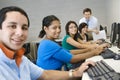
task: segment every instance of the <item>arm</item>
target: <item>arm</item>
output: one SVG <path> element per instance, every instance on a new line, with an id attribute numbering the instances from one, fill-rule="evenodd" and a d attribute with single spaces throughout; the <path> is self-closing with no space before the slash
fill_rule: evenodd
<path id="1" fill-rule="evenodd" d="M 73 75 L 68 74 L 71 72 L 65 71 L 59 71 L 51 70 L 47 70 L 43 72 L 42 76 L 39 76 L 41 77 L 37 80 L 64 80 L 73 79 L 77 77 L 81 77 L 83 73 L 87 68 L 88 70 L 88 65 L 91 64 L 92 64 L 94 67 L 95 63 L 91 61 L 88 61 L 84 63 L 78 68 L 79 69 L 71 73 Z M 51 73 L 52 73 L 52 74 L 51 75 Z"/>
<path id="2" fill-rule="evenodd" d="M 79 38 L 78 37 L 77 41 L 82 44 L 89 44 L 87 45 L 91 44 L 92 41 L 88 41 L 86 42 L 82 40 Z"/>
<path id="3" fill-rule="evenodd" d="M 68 43 L 78 48 L 92 48 L 98 46 L 98 45 L 89 45 L 89 44 L 85 44 L 81 41 L 82 43 L 80 43 L 76 41 L 73 38 L 70 37 L 69 38 L 68 37 L 66 41 Z M 83 44 L 82 44 L 83 43 Z"/>
<path id="4" fill-rule="evenodd" d="M 82 40 L 79 38 L 78 37 L 77 41 L 82 44 L 92 45 L 91 44 L 93 45 L 91 46 L 96 45 L 101 42 L 100 40 L 94 41 L 88 41 L 86 42 Z"/>
<path id="5" fill-rule="evenodd" d="M 87 49 L 78 49 L 70 50 L 70 51 L 73 55 L 82 54 L 91 50 L 90 48 L 85 48 Z"/>
<path id="6" fill-rule="evenodd" d="M 92 16 L 91 15 L 89 26 L 90 27 L 93 29 L 88 29 L 89 32 L 95 32 L 97 35 L 99 32 L 99 26 L 98 19 L 96 17 Z"/>
<path id="7" fill-rule="evenodd" d="M 97 45 L 101 43 L 102 42 L 104 42 L 102 40 L 92 41 L 94 40 L 88 41 L 84 41 L 79 37 L 78 36 L 77 41 L 82 44 L 86 44 L 91 45 L 91 43 L 93 47 L 93 45 Z M 88 37 L 88 35 L 85 36 Z"/>
<path id="8" fill-rule="evenodd" d="M 99 55 L 102 51 L 104 51 L 105 48 L 109 46 L 109 44 L 105 43 L 98 46 L 98 47 L 88 52 L 81 54 L 73 55 L 73 56 L 70 62 L 73 63 L 80 62 L 78 61 L 83 60 L 89 58 L 93 56 Z M 71 51 L 72 54 L 75 52 Z"/>
<path id="9" fill-rule="evenodd" d="M 48 70 L 44 71 L 44 73 L 42 75 L 39 80 L 66 80 L 70 79 L 69 74 L 69 72 L 67 71 L 59 71 L 51 70 Z"/>
<path id="10" fill-rule="evenodd" d="M 97 34 L 99 33 L 99 30 L 92 29 L 88 29 L 88 32 L 93 32 Z"/>
<path id="11" fill-rule="evenodd" d="M 104 44 L 103 46 L 100 46 L 95 49 L 92 50 L 88 52 L 86 52 L 82 54 L 73 55 L 73 56 L 70 62 L 73 63 L 75 63 L 85 59 L 89 58 L 93 56 L 98 55 L 104 50 L 104 46 L 103 48 Z M 73 53 L 72 52 L 72 54 L 73 54 Z"/>

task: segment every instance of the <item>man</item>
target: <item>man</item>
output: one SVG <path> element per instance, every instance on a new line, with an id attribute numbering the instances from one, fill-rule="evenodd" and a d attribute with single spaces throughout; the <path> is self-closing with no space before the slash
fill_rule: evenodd
<path id="1" fill-rule="evenodd" d="M 99 32 L 99 30 L 98 21 L 96 17 L 92 16 L 92 12 L 90 8 L 85 8 L 83 11 L 83 13 L 84 17 L 80 19 L 79 24 L 83 23 L 84 22 L 88 24 L 88 32 L 89 40 L 92 40 L 93 39 L 92 34 L 92 32 L 95 32 L 97 35 Z"/>
<path id="2" fill-rule="evenodd" d="M 89 64 L 95 65 L 94 63 L 90 61 L 82 64 L 82 66 L 77 70 L 73 72 L 72 71 L 66 72 L 68 71 L 61 71 L 49 70 L 51 71 L 44 70 L 41 68 L 40 68 L 34 64 L 23 55 L 25 51 L 22 47 L 28 36 L 29 23 L 29 19 L 25 11 L 20 8 L 13 6 L 9 6 L 11 7 L 6 7 L 1 9 L 0 12 L 0 79 L 3 80 L 37 80 L 35 79 L 44 80 L 65 80 L 77 77 L 81 77 L 83 72 L 87 69 Z"/>

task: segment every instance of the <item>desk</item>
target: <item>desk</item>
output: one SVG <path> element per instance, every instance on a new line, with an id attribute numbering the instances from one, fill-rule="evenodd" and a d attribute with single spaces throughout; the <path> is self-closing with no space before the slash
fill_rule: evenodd
<path id="1" fill-rule="evenodd" d="M 103 59 L 103 57 L 101 56 L 96 56 L 89 58 L 85 61 L 89 60 L 96 61 L 94 62 L 98 61 L 103 60 L 115 70 L 115 71 L 120 73 L 120 60 L 108 59 Z M 110 48 L 109 49 L 118 54 L 120 54 L 119 50 L 120 49 L 115 46 L 113 46 Z M 84 72 L 82 78 L 82 80 L 93 80 L 88 76 L 87 72 Z"/>

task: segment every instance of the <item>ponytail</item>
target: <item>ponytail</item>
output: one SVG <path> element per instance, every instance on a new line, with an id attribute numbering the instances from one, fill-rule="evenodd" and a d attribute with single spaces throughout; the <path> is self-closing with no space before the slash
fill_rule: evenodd
<path id="1" fill-rule="evenodd" d="M 45 32 L 43 28 L 40 32 L 38 37 L 41 38 L 43 38 L 46 33 Z"/>

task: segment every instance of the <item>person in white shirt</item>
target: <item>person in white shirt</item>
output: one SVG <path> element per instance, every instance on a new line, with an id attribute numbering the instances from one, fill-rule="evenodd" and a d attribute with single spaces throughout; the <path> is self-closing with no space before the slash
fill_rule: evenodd
<path id="1" fill-rule="evenodd" d="M 99 28 L 98 21 L 96 17 L 92 16 L 92 12 L 90 8 L 85 8 L 83 11 L 83 13 L 84 17 L 79 20 L 79 24 L 83 23 L 83 22 L 87 23 L 88 27 L 88 34 L 89 40 L 90 40 L 94 39 L 92 37 L 92 32 L 95 32 L 97 35 L 99 32 Z"/>

